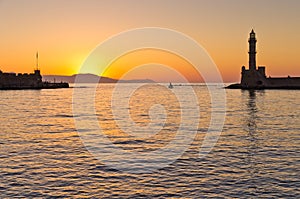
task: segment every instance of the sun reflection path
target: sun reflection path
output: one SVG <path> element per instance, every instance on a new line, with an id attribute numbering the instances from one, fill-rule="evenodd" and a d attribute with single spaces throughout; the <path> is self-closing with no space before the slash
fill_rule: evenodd
<path id="1" fill-rule="evenodd" d="M 196 95 L 191 87 L 186 87 L 183 93 L 173 89 L 172 91 L 176 96 L 180 104 L 181 116 L 180 126 L 174 138 L 169 143 L 157 150 L 148 152 L 138 153 L 131 153 L 120 148 L 112 143 L 101 130 L 95 111 L 95 97 L 98 80 L 94 82 L 94 86 L 89 93 L 82 93 L 82 89 L 77 89 L 76 82 L 82 82 L 81 76 L 78 76 L 75 81 L 75 86 L 73 96 L 73 114 L 77 116 L 75 119 L 75 123 L 77 130 L 87 149 L 97 158 L 103 163 L 112 168 L 126 172 L 135 173 L 139 173 L 152 172 L 156 170 L 167 166 L 179 158 L 189 147 L 193 141 L 197 133 L 200 116 L 200 112 Z M 191 38 L 174 30 L 151 27 L 130 30 L 116 35 L 103 42 L 94 49 L 87 58 L 81 67 L 80 73 L 87 73 L 102 74 L 110 65 L 115 60 L 119 57 L 129 52 L 141 49 L 157 49 L 167 51 L 175 54 L 190 62 L 193 66 L 201 75 L 206 82 L 217 82 L 221 84 L 221 88 L 216 90 L 214 86 L 207 85 L 211 98 L 211 119 L 209 127 L 201 147 L 199 156 L 202 157 L 209 153 L 216 143 L 223 128 L 225 117 L 226 94 L 222 84 L 223 82 L 217 67 L 204 48 Z M 115 86 L 115 90 L 118 94 L 116 99 L 112 99 L 112 102 L 117 102 L 120 106 L 113 106 L 113 111 L 125 118 L 122 122 L 128 134 L 136 131 L 137 125 L 129 119 L 129 115 L 128 111 L 120 112 L 121 108 L 128 106 L 130 95 L 139 87 L 130 87 L 132 90 L 124 90 L 119 82 Z M 156 118 L 160 122 L 165 117 L 156 117 L 157 115 L 165 112 L 161 111 L 151 112 L 152 118 Z M 151 129 L 157 132 L 161 128 Z M 146 132 L 146 128 L 138 130 Z M 162 106 L 155 107 L 161 110 Z M 156 126 L 149 123 L 150 127 Z"/>

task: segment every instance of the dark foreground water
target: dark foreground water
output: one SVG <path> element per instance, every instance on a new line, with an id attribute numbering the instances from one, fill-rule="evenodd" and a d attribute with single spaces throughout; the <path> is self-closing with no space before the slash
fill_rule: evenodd
<path id="1" fill-rule="evenodd" d="M 48 90 L 0 91 L 1 96 L 0 101 L 0 198 L 24 197 L 29 198 L 35 197 L 46 198 L 54 197 L 95 198 L 149 198 L 153 197 L 164 198 L 267 198 L 299 198 L 300 180 L 300 91 L 267 90 L 254 92 L 235 90 L 226 90 L 227 96 L 227 111 L 223 131 L 216 145 L 206 157 L 198 158 L 198 152 L 210 120 L 210 96 L 205 86 L 194 86 L 195 91 L 198 97 L 201 116 L 198 132 L 193 142 L 179 159 L 163 168 L 150 173 L 136 173 L 120 171 L 110 167 L 87 150 L 75 127 L 72 109 L 72 99 L 73 89 Z M 101 126 L 112 143 L 130 153 L 140 153 L 144 151 L 155 151 L 163 147 L 173 139 L 180 122 L 180 108 L 171 90 L 158 86 L 146 86 L 138 90 L 130 99 L 130 113 L 133 120 L 141 126 L 146 126 L 150 120 L 148 112 L 151 105 L 158 103 L 166 107 L 167 119 L 163 130 L 147 139 L 135 138 L 121 131 L 116 124 L 112 113 L 110 95 L 114 85 L 103 85 L 98 89 L 96 99 L 96 112 Z M 88 85 L 80 88 L 83 98 L 89 91 Z M 186 87 L 176 87 L 173 87 L 183 93 Z M 124 84 L 124 90 L 131 86 Z M 213 89 L 221 89 L 217 86 Z"/>

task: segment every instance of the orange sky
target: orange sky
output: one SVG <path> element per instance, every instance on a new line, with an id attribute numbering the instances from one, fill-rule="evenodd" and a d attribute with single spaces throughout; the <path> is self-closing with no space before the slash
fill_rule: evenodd
<path id="1" fill-rule="evenodd" d="M 89 0 L 85 1 L 75 0 L 71 1 L 49 0 L 0 0 L 0 71 L 31 72 L 35 65 L 35 52 L 39 51 L 41 74 L 51 74 L 70 75 L 78 72 L 83 61 L 96 46 L 113 35 L 129 29 L 145 27 L 159 27 L 173 29 L 191 37 L 204 47 L 217 65 L 223 77 L 224 81 L 229 82 L 239 81 L 240 75 L 240 69 L 242 65 L 248 65 L 248 45 L 247 40 L 250 32 L 253 27 L 257 34 L 257 65 L 267 65 L 267 74 L 273 76 L 300 76 L 300 60 L 299 56 L 300 48 L 300 15 L 299 11 L 300 1 L 296 0 L 267 0 L 263 1 L 257 0 L 248 1 L 232 0 L 218 0 L 214 1 L 206 0 L 189 0 L 185 1 L 175 0 Z M 194 73 L 190 70 L 186 70 L 186 66 L 177 66 L 173 60 L 180 60 L 164 53 L 149 52 L 136 52 L 121 59 L 125 63 L 119 63 L 113 67 L 115 71 L 111 71 L 107 74 L 113 76 L 125 67 L 127 70 L 135 64 L 157 63 L 157 65 L 148 66 L 136 71 L 132 77 L 147 78 L 163 81 L 172 81 L 178 77 L 166 68 L 161 68 L 160 64 L 169 65 L 185 74 Z"/>
<path id="2" fill-rule="evenodd" d="M 149 75 L 151 75 L 153 80 L 160 82 L 162 81 L 173 82 L 184 82 L 186 78 L 187 82 L 198 82 L 203 81 L 203 79 L 197 70 L 188 62 L 183 58 L 169 52 L 164 51 L 155 49 L 144 49 L 142 50 L 134 51 L 124 55 L 119 58 L 113 62 L 103 74 L 103 76 L 111 77 L 118 79 L 122 78 L 129 79 L 139 79 L 147 77 Z M 178 74 L 175 74 L 177 70 Z M 126 78 L 122 76 L 126 75 Z M 138 66 L 142 66 L 141 68 Z"/>

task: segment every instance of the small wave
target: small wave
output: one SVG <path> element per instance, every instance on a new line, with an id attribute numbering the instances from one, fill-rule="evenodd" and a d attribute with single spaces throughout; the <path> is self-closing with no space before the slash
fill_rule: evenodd
<path id="1" fill-rule="evenodd" d="M 54 117 L 67 118 L 71 118 L 75 116 L 72 114 L 57 114 L 52 117 Z"/>
<path id="2" fill-rule="evenodd" d="M 113 143 L 116 144 L 125 145 L 136 144 L 145 144 L 150 143 L 144 140 L 127 140 L 125 141 L 118 141 Z"/>

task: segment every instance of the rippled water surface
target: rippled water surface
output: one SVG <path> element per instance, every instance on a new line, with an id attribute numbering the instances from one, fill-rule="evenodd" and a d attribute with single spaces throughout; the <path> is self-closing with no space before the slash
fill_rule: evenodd
<path id="1" fill-rule="evenodd" d="M 193 86 L 198 99 L 198 106 L 200 110 L 200 118 L 197 133 L 183 155 L 179 159 L 163 168 L 152 172 L 138 173 L 120 171 L 105 164 L 105 160 L 98 157 L 88 151 L 75 126 L 74 118 L 85 117 L 79 114 L 73 116 L 72 105 L 73 89 L 41 90 L 1 91 L 0 146 L 0 198 L 25 197 L 29 198 L 36 197 L 45 198 L 49 197 L 100 198 L 104 197 L 111 198 L 167 197 L 184 198 L 293 198 L 299 197 L 300 180 L 300 92 L 289 90 L 270 90 L 253 92 L 237 90 L 226 90 L 227 98 L 226 107 L 227 111 L 223 130 L 216 145 L 206 157 L 198 158 L 199 150 L 211 118 L 210 96 L 205 86 Z M 168 144 L 175 137 L 181 121 L 181 107 L 173 92 L 175 90 L 180 93 L 185 93 L 186 86 L 175 86 L 172 91 L 165 86 L 153 85 L 142 86 L 128 98 L 129 106 L 125 108 L 136 125 L 146 128 L 151 121 L 151 111 L 165 111 L 159 113 L 165 122 L 157 125 L 163 128 L 152 135 L 136 137 L 130 134 L 129 129 L 121 131 L 116 121 L 124 119 L 121 115 L 114 115 L 111 108 L 111 94 L 114 88 L 114 84 L 107 84 L 99 87 L 95 98 L 96 116 L 105 135 L 114 145 L 131 154 L 143 153 L 159 150 Z M 81 99 L 88 95 L 91 89 L 89 85 L 80 86 Z M 121 89 L 129 89 L 132 85 L 124 84 Z M 218 93 L 219 86 L 214 86 L 213 91 Z M 185 99 L 189 101 L 191 96 L 187 95 Z M 164 109 L 159 106 L 152 106 L 159 103 Z"/>

